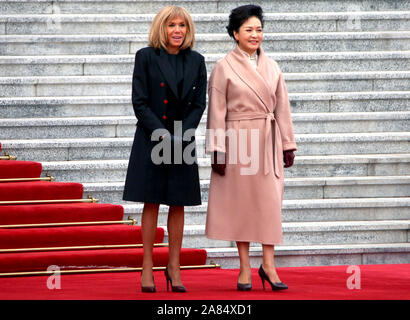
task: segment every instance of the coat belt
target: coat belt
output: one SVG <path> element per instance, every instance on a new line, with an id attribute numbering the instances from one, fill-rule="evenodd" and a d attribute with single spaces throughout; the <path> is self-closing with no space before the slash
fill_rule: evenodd
<path id="1" fill-rule="evenodd" d="M 279 146 L 275 141 L 280 135 L 280 131 L 277 124 L 273 113 L 266 113 L 244 112 L 228 112 L 227 116 L 226 121 L 251 120 L 258 119 L 265 119 L 264 138 L 264 174 L 268 175 L 271 170 L 272 170 L 277 178 L 281 177 L 280 176 L 279 171 L 280 166 L 278 158 L 281 155 L 282 151 L 278 150 Z M 272 125 L 274 129 L 275 138 L 273 140 L 272 131 Z"/>

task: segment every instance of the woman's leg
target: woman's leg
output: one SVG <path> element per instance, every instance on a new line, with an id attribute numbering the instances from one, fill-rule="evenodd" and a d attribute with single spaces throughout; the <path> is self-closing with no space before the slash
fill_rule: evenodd
<path id="1" fill-rule="evenodd" d="M 184 206 L 170 206 L 169 211 L 167 224 L 168 232 L 169 252 L 168 273 L 172 281 L 172 285 L 175 286 L 182 285 L 180 270 L 180 254 L 182 245 L 184 224 Z"/>
<path id="2" fill-rule="evenodd" d="M 143 249 L 143 266 L 142 264 L 143 271 L 141 274 L 141 285 L 149 287 L 150 286 L 154 286 L 153 277 L 153 273 L 152 269 L 153 265 L 153 244 L 154 244 L 157 227 L 158 214 L 159 204 L 145 203 L 143 209 L 141 225 L 142 229 Z"/>
<path id="3" fill-rule="evenodd" d="M 238 279 L 238 283 L 244 284 L 248 284 L 251 283 L 251 268 L 249 254 L 249 242 L 240 242 L 236 242 L 237 245 L 240 263 L 240 273 Z"/>
<path id="4" fill-rule="evenodd" d="M 263 258 L 262 267 L 265 272 L 273 283 L 277 282 L 281 282 L 277 274 L 274 261 L 274 246 L 272 245 L 262 245 L 263 249 Z"/>

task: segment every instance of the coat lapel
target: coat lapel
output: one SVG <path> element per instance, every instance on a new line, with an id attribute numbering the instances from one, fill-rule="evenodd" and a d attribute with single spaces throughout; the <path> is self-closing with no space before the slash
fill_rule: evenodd
<path id="1" fill-rule="evenodd" d="M 157 55 L 157 62 L 162 73 L 165 79 L 172 91 L 176 98 L 177 96 L 178 98 L 178 93 L 176 83 L 176 79 L 175 74 L 168 60 L 167 54 L 165 51 L 165 49 L 161 48 L 160 51 L 159 55 Z"/>
<path id="2" fill-rule="evenodd" d="M 226 56 L 227 60 L 234 73 L 236 73 L 247 86 L 254 92 L 264 105 L 268 112 L 272 112 L 273 108 L 272 103 L 271 93 L 268 84 L 267 85 L 268 80 L 266 72 L 264 72 L 264 69 L 269 68 L 265 57 L 262 49 L 260 47 L 260 55 L 259 53 L 257 72 L 246 59 L 247 59 L 240 51 L 239 47 L 237 47 Z"/>
<path id="3" fill-rule="evenodd" d="M 193 66 L 194 62 L 192 58 L 192 54 L 189 48 L 182 51 L 183 57 L 183 74 L 184 72 L 183 81 L 182 95 L 183 96 L 179 97 L 181 101 L 183 100 L 189 91 L 194 80 L 197 75 Z M 174 95 L 178 98 L 177 81 L 175 74 L 168 60 L 167 54 L 165 49 L 161 48 L 159 56 L 157 56 L 157 62 L 163 75 L 164 76 Z"/>
<path id="4" fill-rule="evenodd" d="M 198 69 L 193 66 L 194 62 L 192 58 L 192 53 L 190 49 L 189 48 L 184 51 L 183 64 L 183 71 L 184 75 L 183 80 L 183 86 L 181 100 L 183 101 L 185 97 L 189 91 L 195 79 L 198 75 L 196 71 Z"/>

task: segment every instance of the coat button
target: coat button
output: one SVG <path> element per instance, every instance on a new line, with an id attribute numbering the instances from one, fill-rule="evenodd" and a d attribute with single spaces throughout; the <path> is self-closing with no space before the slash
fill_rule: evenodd
<path id="1" fill-rule="evenodd" d="M 164 83 L 162 81 L 160 84 L 161 87 L 164 87 Z"/>
<path id="2" fill-rule="evenodd" d="M 169 103 L 167 102 L 169 101 L 165 99 L 163 102 L 165 104 Z"/>

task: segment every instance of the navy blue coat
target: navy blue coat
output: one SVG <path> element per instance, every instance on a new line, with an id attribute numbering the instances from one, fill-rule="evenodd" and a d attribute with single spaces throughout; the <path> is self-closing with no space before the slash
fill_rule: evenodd
<path id="1" fill-rule="evenodd" d="M 138 120 L 127 171 L 123 199 L 128 201 L 156 203 L 170 205 L 190 206 L 201 204 L 201 195 L 197 161 L 190 163 L 183 162 L 178 164 L 163 163 L 157 164 L 152 161 L 151 154 L 152 150 L 159 142 L 155 135 L 151 136 L 157 129 L 167 130 L 172 138 L 172 147 L 177 138 L 172 130 L 175 119 L 182 121 L 182 135 L 189 129 L 196 129 L 199 123 L 206 106 L 206 97 L 207 75 L 204 57 L 198 53 L 189 49 L 182 51 L 184 76 L 181 95 L 178 94 L 175 74 L 168 60 L 166 50 L 147 47 L 136 52 L 132 88 L 132 102 L 135 114 Z M 196 160 L 195 145 L 195 135 L 191 139 L 183 142 L 182 148 L 189 147 Z"/>

